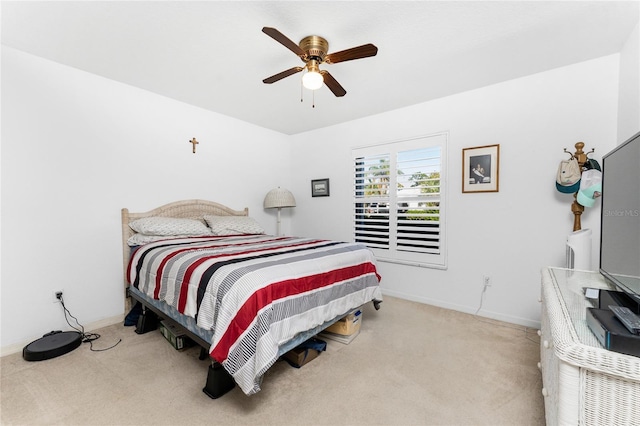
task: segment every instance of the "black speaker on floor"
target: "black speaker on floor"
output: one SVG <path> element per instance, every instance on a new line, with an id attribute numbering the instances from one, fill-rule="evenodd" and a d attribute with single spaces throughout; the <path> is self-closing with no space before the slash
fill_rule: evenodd
<path id="1" fill-rule="evenodd" d="M 82 341 L 82 336 L 79 332 L 73 331 L 61 332 L 63 331 L 52 331 L 43 336 L 43 337 L 32 342 L 23 348 L 23 358 L 27 361 L 39 361 L 54 358 L 72 351 L 81 345 Z"/>

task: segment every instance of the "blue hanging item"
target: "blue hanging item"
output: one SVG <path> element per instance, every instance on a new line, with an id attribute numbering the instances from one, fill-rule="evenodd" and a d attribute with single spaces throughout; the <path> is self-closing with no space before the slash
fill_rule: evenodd
<path id="1" fill-rule="evenodd" d="M 132 308 L 125 318 L 124 322 L 124 326 L 133 326 L 137 325 L 138 319 L 142 313 L 143 312 L 142 305 L 140 302 L 136 302 L 136 303 Z"/>

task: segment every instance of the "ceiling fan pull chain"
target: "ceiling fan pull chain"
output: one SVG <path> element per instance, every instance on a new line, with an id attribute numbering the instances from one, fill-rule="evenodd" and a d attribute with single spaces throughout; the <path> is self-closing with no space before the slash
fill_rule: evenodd
<path id="1" fill-rule="evenodd" d="M 315 108 L 315 90 L 313 90 L 312 93 L 312 108 Z"/>

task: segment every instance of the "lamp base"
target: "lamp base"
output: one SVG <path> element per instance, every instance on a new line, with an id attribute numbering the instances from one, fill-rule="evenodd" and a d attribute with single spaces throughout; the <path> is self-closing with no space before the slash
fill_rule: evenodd
<path id="1" fill-rule="evenodd" d="M 277 209 L 277 231 L 276 236 L 281 236 L 281 209 L 279 206 Z"/>

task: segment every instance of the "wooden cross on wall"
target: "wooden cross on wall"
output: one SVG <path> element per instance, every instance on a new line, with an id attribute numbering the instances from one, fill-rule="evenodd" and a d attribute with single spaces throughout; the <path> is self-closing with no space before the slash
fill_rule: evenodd
<path id="1" fill-rule="evenodd" d="M 196 145 L 199 144 L 195 137 L 193 139 L 189 141 L 193 146 L 192 152 L 195 154 L 196 152 Z"/>

